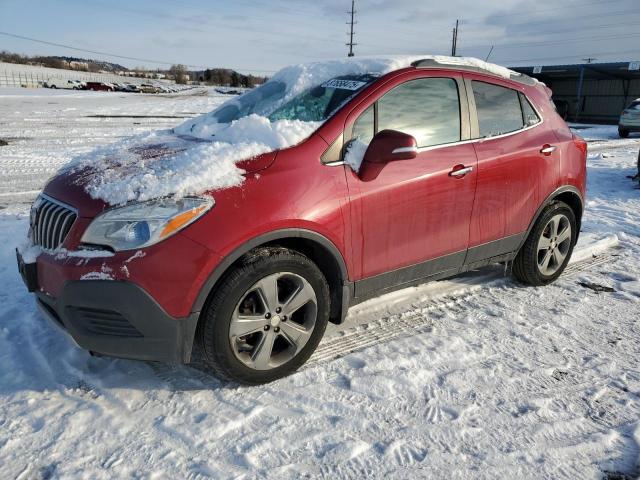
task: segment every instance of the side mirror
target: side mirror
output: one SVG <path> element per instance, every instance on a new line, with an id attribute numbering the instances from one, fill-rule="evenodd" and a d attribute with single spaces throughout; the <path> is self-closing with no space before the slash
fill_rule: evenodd
<path id="1" fill-rule="evenodd" d="M 411 135 L 401 132 L 393 130 L 382 130 L 375 135 L 371 141 L 364 155 L 364 162 L 380 164 L 387 163 L 391 161 L 413 159 L 417 156 L 418 151 L 416 139 Z"/>

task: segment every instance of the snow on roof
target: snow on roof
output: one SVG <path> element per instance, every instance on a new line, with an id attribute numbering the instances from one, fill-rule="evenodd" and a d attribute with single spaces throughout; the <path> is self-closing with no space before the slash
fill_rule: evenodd
<path id="1" fill-rule="evenodd" d="M 131 138 L 78 157 L 72 161 L 71 167 L 76 169 L 90 167 L 91 175 L 83 175 L 84 188 L 94 198 L 99 198 L 113 206 L 133 201 L 144 201 L 160 197 L 193 195 L 239 185 L 244 181 L 244 171 L 237 167 L 238 162 L 297 144 L 308 138 L 322 123 L 296 120 L 271 120 L 267 117 L 276 109 L 300 94 L 331 79 L 348 75 L 384 74 L 407 67 L 420 60 L 431 59 L 444 65 L 465 65 L 483 68 L 506 79 L 516 72 L 472 58 L 419 55 L 413 56 L 362 57 L 294 65 L 280 70 L 266 85 L 282 82 L 285 86 L 281 96 L 261 110 L 226 123 L 219 122 L 215 115 L 227 106 L 242 101 L 242 97 L 234 98 L 212 112 L 188 121 L 170 131 L 160 131 Z M 163 149 L 162 155 L 146 156 L 140 154 L 141 149 Z M 186 135 L 199 141 L 186 142 L 178 137 Z"/>

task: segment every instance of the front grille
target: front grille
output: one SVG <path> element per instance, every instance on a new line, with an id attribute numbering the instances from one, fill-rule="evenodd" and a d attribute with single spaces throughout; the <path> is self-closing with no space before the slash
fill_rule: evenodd
<path id="1" fill-rule="evenodd" d="M 31 236 L 32 243 L 45 249 L 56 249 L 63 243 L 77 217 L 76 211 L 60 202 L 49 197 L 41 194 L 32 207 L 30 220 Z"/>
<path id="2" fill-rule="evenodd" d="M 68 311 L 74 324 L 88 333 L 108 336 L 129 337 L 142 337 L 143 335 L 124 317 L 120 313 L 113 311 L 83 307 L 68 307 Z"/>

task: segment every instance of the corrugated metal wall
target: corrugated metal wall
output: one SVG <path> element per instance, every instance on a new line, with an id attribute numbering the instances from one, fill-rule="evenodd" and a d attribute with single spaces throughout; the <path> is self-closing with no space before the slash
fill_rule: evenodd
<path id="1" fill-rule="evenodd" d="M 583 83 L 581 109 L 577 112 L 578 79 L 572 80 L 559 80 L 547 81 L 548 86 L 553 90 L 553 99 L 558 100 L 563 100 L 569 103 L 569 119 L 573 121 L 577 113 L 580 121 L 591 122 L 601 122 L 614 123 L 618 121 L 621 111 L 632 101 L 640 97 L 640 79 L 625 80 L 611 79 L 585 79 Z M 625 96 L 625 88 L 629 89 Z"/>

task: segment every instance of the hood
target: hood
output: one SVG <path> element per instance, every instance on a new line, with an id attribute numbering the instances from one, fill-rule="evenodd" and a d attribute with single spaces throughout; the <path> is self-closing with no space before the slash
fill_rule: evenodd
<path id="1" fill-rule="evenodd" d="M 162 196 L 162 191 L 156 196 L 150 193 L 146 195 L 137 195 L 140 191 L 135 185 L 151 186 L 159 173 L 176 177 L 176 189 L 179 188 L 179 181 L 189 175 L 188 171 L 181 172 L 179 159 L 203 157 L 215 142 L 209 141 L 165 131 L 163 135 L 154 134 L 136 138 L 94 151 L 89 156 L 91 160 L 80 157 L 61 170 L 51 179 L 43 190 L 47 195 L 77 208 L 80 217 L 93 217 L 111 206 L 125 203 L 132 200 L 148 200 Z M 248 157 L 244 160 L 236 161 L 234 165 L 240 175 L 258 172 L 270 166 L 276 158 L 276 151 Z M 235 185 L 235 175 L 223 168 L 219 176 L 223 181 L 225 176 L 229 177 L 226 182 L 217 182 L 215 190 Z M 119 201 L 109 201 L 109 195 L 96 195 L 95 192 L 112 193 Z M 201 193 L 207 193 L 209 189 L 203 188 Z"/>

